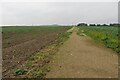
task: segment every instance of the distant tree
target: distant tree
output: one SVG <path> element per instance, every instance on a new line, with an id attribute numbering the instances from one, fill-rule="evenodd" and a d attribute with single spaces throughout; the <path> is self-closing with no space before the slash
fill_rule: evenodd
<path id="1" fill-rule="evenodd" d="M 87 24 L 85 23 L 81 23 L 77 24 L 77 26 L 87 26 Z"/>
<path id="2" fill-rule="evenodd" d="M 96 24 L 90 24 L 90 26 L 96 26 Z"/>
<path id="3" fill-rule="evenodd" d="M 112 23 L 114 24 L 110 24 L 110 26 L 120 26 L 120 24 L 116 23 Z"/>
<path id="4" fill-rule="evenodd" d="M 110 25 L 104 24 L 101 26 L 108 26 Z"/>
<path id="5" fill-rule="evenodd" d="M 110 24 L 110 26 L 113 26 L 113 24 Z"/>
<path id="6" fill-rule="evenodd" d="M 97 24 L 97 26 L 102 26 L 99 24 Z"/>

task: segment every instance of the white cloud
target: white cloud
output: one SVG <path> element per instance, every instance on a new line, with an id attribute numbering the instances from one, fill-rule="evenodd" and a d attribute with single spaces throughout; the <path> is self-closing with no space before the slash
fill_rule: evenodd
<path id="1" fill-rule="evenodd" d="M 6 25 L 23 24 L 29 25 L 32 24 L 75 24 L 79 22 L 96 23 L 106 23 L 117 22 L 118 20 L 118 6 L 117 2 L 4 2 L 6 3 L 2 3 L 2 19 L 3 23 L 2 24 Z"/>

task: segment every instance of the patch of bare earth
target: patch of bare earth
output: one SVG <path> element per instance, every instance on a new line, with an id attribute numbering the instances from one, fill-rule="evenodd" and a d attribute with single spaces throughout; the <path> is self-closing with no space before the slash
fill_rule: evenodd
<path id="1" fill-rule="evenodd" d="M 51 34 L 46 35 L 32 40 L 16 45 L 11 47 L 5 48 L 3 49 L 3 53 L 2 57 L 3 55 L 2 69 L 3 77 L 11 78 L 15 77 L 14 74 L 16 69 L 20 68 L 21 65 L 24 65 L 24 62 L 30 58 L 30 55 L 31 57 L 34 53 L 35 55 L 35 52 L 39 52 L 43 47 L 55 40 L 55 37 L 57 37 L 56 34 L 51 33 Z"/>
<path id="2" fill-rule="evenodd" d="M 14 27 L 10 26 L 12 27 L 6 27 L 2 28 L 2 66 L 1 64 L 2 68 L 2 77 L 5 78 L 16 78 L 16 76 L 17 76 L 15 72 L 17 71 L 15 70 L 21 69 L 25 69 L 26 71 L 25 62 L 31 58 L 31 56 L 32 56 L 41 51 L 43 48 L 52 43 L 58 38 L 59 34 L 65 33 L 64 32 L 68 29 L 70 28 L 68 27 L 39 27 L 40 26 L 33 27 L 29 26 L 29 27 L 24 26 L 18 27 L 12 26 Z"/>
<path id="3" fill-rule="evenodd" d="M 50 64 L 52 68 L 50 72 L 45 76 L 48 78 L 117 78 L 118 76 L 118 57 L 116 53 L 109 49 L 105 47 L 94 43 L 89 37 L 85 36 L 78 36 L 76 33 L 76 31 L 73 31 L 73 32 L 69 39 L 61 46 L 59 50 L 54 57 L 53 61 Z"/>

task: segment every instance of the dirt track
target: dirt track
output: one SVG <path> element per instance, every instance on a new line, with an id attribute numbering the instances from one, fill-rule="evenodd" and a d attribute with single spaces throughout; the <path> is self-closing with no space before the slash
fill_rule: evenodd
<path id="1" fill-rule="evenodd" d="M 53 61 L 50 64 L 52 68 L 50 72 L 45 76 L 48 78 L 112 78 L 110 77 L 114 78 L 118 77 L 118 57 L 116 53 L 111 50 L 101 45 L 99 45 L 93 42 L 94 41 L 90 38 L 86 36 L 78 36 L 76 33 L 75 27 L 73 31 L 73 32 L 69 39 L 61 46 L 59 50 L 54 57 Z"/>

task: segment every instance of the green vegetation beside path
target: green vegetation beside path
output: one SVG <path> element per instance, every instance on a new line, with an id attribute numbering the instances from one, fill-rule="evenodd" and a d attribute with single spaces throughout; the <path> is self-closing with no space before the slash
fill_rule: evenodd
<path id="1" fill-rule="evenodd" d="M 120 53 L 120 49 L 118 37 L 119 36 L 118 33 L 118 27 L 112 27 L 100 26 L 102 27 L 94 26 L 95 27 L 87 26 L 82 26 L 77 28 L 79 28 L 79 30 L 77 34 L 80 35 L 80 33 L 84 33 L 92 38 L 97 42 L 103 43 L 105 46 L 112 49 L 118 53 Z"/>

